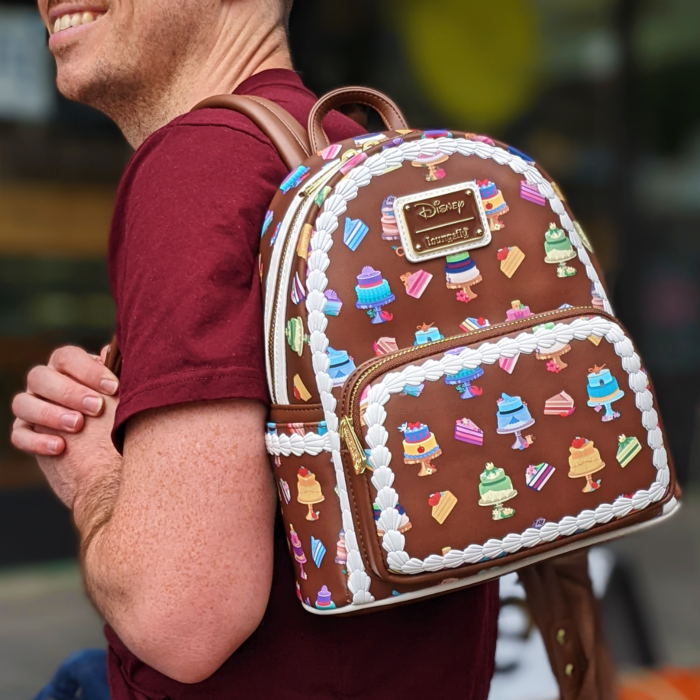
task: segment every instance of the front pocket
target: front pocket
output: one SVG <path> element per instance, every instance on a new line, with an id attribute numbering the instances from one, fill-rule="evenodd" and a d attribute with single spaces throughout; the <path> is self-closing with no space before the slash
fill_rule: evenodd
<path id="1" fill-rule="evenodd" d="M 378 358 L 358 368 L 345 387 L 340 401 L 344 411 L 340 432 L 345 444 L 343 461 L 366 564 L 382 579 L 393 582 L 445 580 L 445 569 L 455 577 L 471 576 L 496 559 L 499 565 L 552 549 L 552 543 L 567 544 L 598 528 L 602 533 L 657 514 L 661 503 L 672 496 L 669 465 L 649 383 L 632 344 L 615 319 L 593 308 L 577 307 L 534 316 Z"/>

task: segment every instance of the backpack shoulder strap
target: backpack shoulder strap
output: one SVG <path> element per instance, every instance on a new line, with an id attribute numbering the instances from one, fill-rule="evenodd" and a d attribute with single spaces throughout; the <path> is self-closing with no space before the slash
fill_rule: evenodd
<path id="1" fill-rule="evenodd" d="M 309 157 L 312 153 L 307 132 L 292 115 L 275 103 L 262 97 L 233 95 L 226 94 L 207 98 L 196 105 L 191 111 L 195 111 L 207 108 L 225 108 L 242 114 L 250 119 L 271 141 L 288 169 L 292 170 Z"/>

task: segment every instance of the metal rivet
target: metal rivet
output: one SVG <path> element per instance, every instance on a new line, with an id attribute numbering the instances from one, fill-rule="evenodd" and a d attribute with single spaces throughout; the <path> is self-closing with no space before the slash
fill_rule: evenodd
<path id="1" fill-rule="evenodd" d="M 404 208 L 406 210 L 410 209 L 410 204 L 406 204 Z"/>
<path id="2" fill-rule="evenodd" d="M 474 193 L 470 190 L 468 190 L 465 192 L 467 196 L 472 196 L 473 194 Z"/>
<path id="3" fill-rule="evenodd" d="M 566 633 L 564 629 L 560 629 L 557 633 L 556 637 L 557 641 L 560 645 L 564 645 L 565 641 Z"/>
<path id="4" fill-rule="evenodd" d="M 479 235 L 483 234 L 483 230 L 481 229 L 477 229 L 476 234 Z"/>
<path id="5" fill-rule="evenodd" d="M 574 666 L 570 662 L 565 668 L 565 674 L 570 677 L 573 675 L 574 670 Z"/>
<path id="6" fill-rule="evenodd" d="M 415 247 L 416 250 L 421 250 L 422 248 L 420 244 L 417 244 Z"/>

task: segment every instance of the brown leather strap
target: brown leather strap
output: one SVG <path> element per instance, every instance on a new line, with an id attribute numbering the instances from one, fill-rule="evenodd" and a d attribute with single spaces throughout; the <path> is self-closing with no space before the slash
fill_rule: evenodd
<path id="1" fill-rule="evenodd" d="M 593 592 L 588 573 L 587 551 L 582 550 L 575 553 L 550 559 L 522 569 L 517 573 L 525 589 L 532 616 L 542 635 L 552 669 L 559 685 L 561 700 L 613 700 L 616 696 L 614 686 L 614 671 L 604 640 L 599 606 Z"/>
<path id="2" fill-rule="evenodd" d="M 122 357 L 117 344 L 117 338 L 115 334 L 108 349 L 104 365 L 118 377 L 121 371 Z"/>
<path id="3" fill-rule="evenodd" d="M 382 93 L 371 88 L 353 86 L 355 87 L 340 88 L 330 92 L 321 98 L 312 109 L 308 121 L 308 129 L 311 151 L 315 153 L 329 145 L 329 140 L 322 126 L 322 122 L 328 113 L 332 110 L 348 104 L 362 104 L 370 107 L 379 113 L 388 130 L 407 129 L 406 120 L 397 105 L 390 99 Z"/>
<path id="4" fill-rule="evenodd" d="M 207 108 L 223 108 L 232 110 L 244 115 L 253 121 L 271 141 L 289 170 L 292 170 L 309 157 L 312 152 L 309 145 L 308 135 L 300 123 L 285 110 L 275 103 L 262 97 L 233 95 L 218 95 L 204 100 L 196 105 L 191 111 Z"/>

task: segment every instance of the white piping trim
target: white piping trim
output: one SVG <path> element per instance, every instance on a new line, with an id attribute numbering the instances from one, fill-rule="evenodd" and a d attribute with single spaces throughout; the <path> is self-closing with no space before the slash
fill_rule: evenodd
<path id="1" fill-rule="evenodd" d="M 558 323 L 551 329 L 541 328 L 536 333 L 524 332 L 513 338 L 505 337 L 494 343 L 487 342 L 475 348 L 467 347 L 458 354 L 446 354 L 440 359 L 429 359 L 420 364 L 406 366 L 401 371 L 388 374 L 379 382 L 371 386 L 367 395 L 368 405 L 364 418 L 367 427 L 366 440 L 371 449 L 369 462 L 375 468 L 371 481 L 377 491 L 375 503 L 382 510 L 377 524 L 383 532 L 382 545 L 387 554 L 387 566 L 394 572 L 412 575 L 439 571 L 493 559 L 579 532 L 644 509 L 661 500 L 666 494 L 670 479 L 669 466 L 657 415 L 641 364 L 632 344 L 618 325 L 602 317 L 577 318 L 569 323 Z M 482 544 L 471 544 L 463 550 L 453 549 L 445 555 L 431 555 L 423 560 L 410 556 L 405 550 L 405 536 L 399 532 L 400 516 L 395 507 L 399 501 L 399 495 L 393 487 L 394 474 L 390 467 L 392 455 L 387 446 L 388 432 L 384 426 L 387 416 L 384 406 L 393 395 L 401 393 L 406 386 L 438 381 L 445 375 L 453 375 L 465 369 L 473 369 L 483 364 L 492 365 L 501 358 L 533 353 L 540 349 L 575 340 L 582 341 L 591 336 L 602 338 L 612 344 L 622 363 L 641 415 L 641 422 L 647 433 L 647 441 L 653 452 L 653 464 L 657 470 L 656 479 L 646 490 L 639 490 L 630 498 L 621 495 L 611 504 L 601 504 L 594 510 L 585 510 L 575 516 L 566 516 L 557 523 L 548 521 L 541 529 L 527 528 L 523 533 L 510 533 L 502 539 L 493 538 Z"/>
<path id="2" fill-rule="evenodd" d="M 306 454 L 312 456 L 316 456 L 325 451 L 331 452 L 331 442 L 327 432 L 322 436 L 317 433 L 308 431 L 302 436 L 296 433 L 286 434 L 266 433 L 265 438 L 265 443 L 268 454 L 275 456 L 282 456 L 286 457 L 293 455 L 298 457 Z"/>

